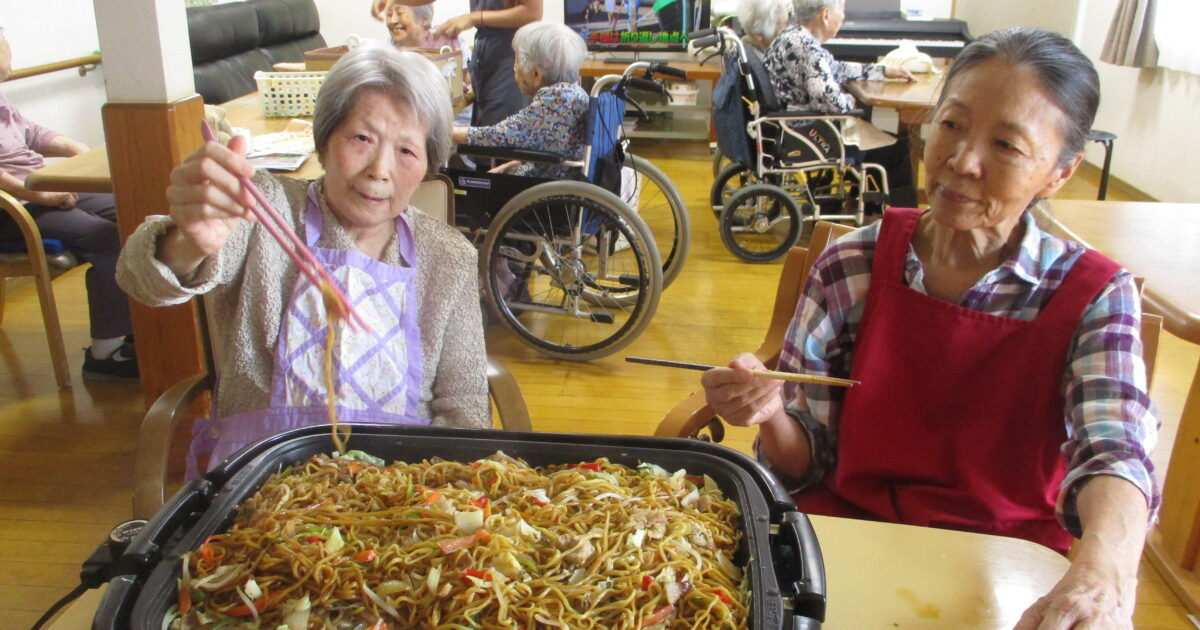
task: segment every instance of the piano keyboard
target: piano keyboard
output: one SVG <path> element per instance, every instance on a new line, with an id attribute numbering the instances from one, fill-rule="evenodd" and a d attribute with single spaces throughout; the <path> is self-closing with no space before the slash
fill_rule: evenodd
<path id="1" fill-rule="evenodd" d="M 920 40 L 850 38 L 833 38 L 824 43 L 827 45 L 879 46 L 891 49 L 898 47 L 902 41 L 909 41 L 918 47 L 957 48 L 962 49 L 966 42 L 951 40 Z"/>

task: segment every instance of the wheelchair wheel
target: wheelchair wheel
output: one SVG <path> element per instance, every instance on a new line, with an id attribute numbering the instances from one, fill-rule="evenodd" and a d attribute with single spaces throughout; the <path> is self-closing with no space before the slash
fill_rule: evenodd
<path id="1" fill-rule="evenodd" d="M 663 288 L 669 286 L 682 270 L 690 247 L 691 237 L 690 219 L 687 208 L 675 186 L 660 169 L 648 161 L 635 155 L 627 154 L 624 166 L 632 168 L 637 177 L 631 188 L 622 190 L 622 199 L 646 225 L 662 262 Z"/>
<path id="2" fill-rule="evenodd" d="M 749 262 L 760 263 L 772 262 L 785 255 L 800 239 L 802 229 L 806 222 L 796 201 L 782 188 L 767 184 L 755 184 L 742 189 L 732 195 L 722 213 L 719 227 L 722 239 L 727 248 L 738 257 Z"/>
<path id="3" fill-rule="evenodd" d="M 718 176 L 721 171 L 733 162 L 725 156 L 719 147 L 713 147 L 712 169 L 714 178 Z"/>
<path id="4" fill-rule="evenodd" d="M 609 355 L 633 341 L 649 324 L 662 292 L 662 267 L 643 223 L 613 193 L 583 182 L 557 181 L 540 184 L 518 195 L 502 208 L 489 228 L 481 253 L 481 271 L 486 299 L 498 318 L 527 344 L 552 357 L 570 360 L 588 360 Z"/>
<path id="5" fill-rule="evenodd" d="M 719 220 L 723 209 L 732 194 L 748 185 L 754 181 L 754 176 L 745 165 L 738 163 L 728 163 L 716 176 L 710 191 L 710 203 L 715 217 Z"/>

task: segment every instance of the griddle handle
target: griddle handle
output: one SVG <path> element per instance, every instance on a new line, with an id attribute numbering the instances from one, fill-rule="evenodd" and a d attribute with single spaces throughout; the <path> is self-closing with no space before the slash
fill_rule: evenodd
<path id="1" fill-rule="evenodd" d="M 185 485 L 164 504 L 163 508 L 150 519 L 126 549 L 119 561 L 118 570 L 123 573 L 134 573 L 139 575 L 152 569 L 161 557 L 161 547 L 178 530 L 189 522 L 193 515 L 208 507 L 212 492 L 212 484 L 204 479 L 195 479 Z"/>
<path id="2" fill-rule="evenodd" d="M 775 552 L 777 577 L 781 587 L 793 600 L 792 614 L 824 622 L 826 607 L 825 576 L 823 558 L 818 540 L 807 515 L 799 512 L 789 512 L 783 516 L 773 548 Z"/>
<path id="3" fill-rule="evenodd" d="M 136 576 L 128 575 L 122 575 L 113 578 L 109 583 L 106 591 L 102 596 L 91 626 L 92 630 L 121 630 L 129 628 L 129 621 L 132 609 L 136 601 L 139 588 Z"/>

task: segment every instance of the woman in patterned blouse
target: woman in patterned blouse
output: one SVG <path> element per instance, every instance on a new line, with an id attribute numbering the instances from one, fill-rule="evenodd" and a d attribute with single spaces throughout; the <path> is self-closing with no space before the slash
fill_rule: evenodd
<path id="1" fill-rule="evenodd" d="M 982 36 L 963 49 L 946 75 L 925 150 L 929 210 L 891 209 L 882 220 L 835 241 L 815 262 L 785 340 L 777 369 L 852 378 L 862 383 L 849 389 L 781 384 L 751 375 L 762 363 L 750 353 L 702 376 L 708 402 L 730 424 L 759 427 L 758 454 L 792 490 L 801 511 L 1004 535 L 1028 539 L 1065 553 L 1077 536 L 1071 567 L 1056 586 L 1027 610 L 1016 630 L 1055 628 L 1130 628 L 1141 548 L 1161 498 L 1150 457 L 1158 435 L 1141 354 L 1139 293 L 1129 272 L 1097 252 L 1040 231 L 1030 208 L 1059 190 L 1077 169 L 1099 102 L 1099 78 L 1089 59 L 1066 38 L 1046 30 L 1018 27 Z"/>
<path id="2" fill-rule="evenodd" d="M 453 134 L 454 143 L 481 146 L 510 147 L 544 151 L 562 155 L 566 160 L 582 160 L 589 96 L 579 84 L 579 71 L 586 54 L 586 47 L 579 35 L 561 23 L 536 22 L 518 29 L 513 41 L 515 56 L 514 72 L 521 91 L 533 99 L 529 105 L 495 125 L 484 127 L 455 127 Z M 517 162 L 511 162 L 497 168 L 514 174 L 547 178 L 562 178 L 568 175 L 569 168 L 557 165 Z"/>
<path id="3" fill-rule="evenodd" d="M 862 64 L 837 60 L 821 45 L 838 34 L 844 19 L 845 0 L 793 0 L 794 23 L 780 33 L 770 45 L 764 60 L 775 93 L 784 109 L 835 114 L 844 113 L 857 107 L 855 98 L 842 87 L 845 82 L 853 80 L 881 80 L 889 78 L 915 79 L 911 73 L 901 68 L 887 69 L 881 64 Z M 881 165 L 886 170 L 891 191 L 891 204 L 909 207 L 916 204 L 908 149 L 902 142 L 865 151 L 849 150 L 850 158 Z"/>

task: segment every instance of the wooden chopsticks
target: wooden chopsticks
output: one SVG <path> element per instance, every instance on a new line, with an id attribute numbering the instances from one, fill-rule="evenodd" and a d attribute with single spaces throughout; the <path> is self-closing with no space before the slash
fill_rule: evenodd
<path id="1" fill-rule="evenodd" d="M 279 244 L 311 283 L 320 289 L 327 286 L 333 293 L 339 314 L 354 327 L 368 332 L 370 328 L 323 266 L 313 255 L 306 245 L 295 233 L 284 218 L 271 206 L 269 202 L 248 177 L 240 175 L 239 179 L 243 187 L 247 189 L 256 202 L 247 206 L 248 210 Z M 201 132 L 205 141 L 216 141 L 216 136 L 207 121 L 201 120 Z"/>
<path id="2" fill-rule="evenodd" d="M 815 375 L 767 370 L 751 370 L 752 374 L 761 377 L 792 382 L 832 386 L 847 387 L 861 384 L 861 381 Z M 627 362 L 695 370 L 706 371 L 719 366 L 648 358 L 625 356 Z"/>

